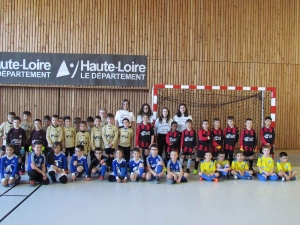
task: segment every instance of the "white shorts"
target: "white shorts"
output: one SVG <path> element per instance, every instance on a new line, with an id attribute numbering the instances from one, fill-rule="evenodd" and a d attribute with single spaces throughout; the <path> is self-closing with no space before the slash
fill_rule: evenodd
<path id="1" fill-rule="evenodd" d="M 176 174 L 177 177 L 180 176 L 180 172 L 174 172 L 172 173 Z"/>
<path id="2" fill-rule="evenodd" d="M 139 170 L 136 170 L 131 173 L 131 174 L 135 174 L 137 176 L 135 177 L 140 177 L 140 173 Z"/>
<path id="3" fill-rule="evenodd" d="M 11 178 L 11 174 L 4 174 L 4 179 L 10 179 Z M 19 175 L 17 174 L 15 174 L 15 179 L 18 179 L 19 177 Z"/>
<path id="4" fill-rule="evenodd" d="M 117 170 L 117 174 L 120 178 L 121 174 L 119 171 L 118 172 Z M 111 174 L 109 174 L 115 176 L 113 171 L 112 173 L 111 171 Z"/>
<path id="5" fill-rule="evenodd" d="M 65 175 L 67 174 L 65 172 L 63 168 L 61 173 L 57 173 L 54 169 L 51 168 L 53 167 L 49 167 L 48 170 L 48 172 L 53 171 L 55 172 L 55 176 L 56 180 L 60 180 L 58 179 L 60 178 Z"/>

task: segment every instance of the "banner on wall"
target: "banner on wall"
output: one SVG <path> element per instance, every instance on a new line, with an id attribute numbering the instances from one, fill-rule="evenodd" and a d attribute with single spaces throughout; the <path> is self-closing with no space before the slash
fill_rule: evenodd
<path id="1" fill-rule="evenodd" d="M 16 53 L 0 52 L 0 84 L 7 84 L 40 85 L 64 85 L 87 86 L 114 86 L 137 87 L 147 87 L 147 56 L 131 55 L 77 54 L 40 53 Z"/>

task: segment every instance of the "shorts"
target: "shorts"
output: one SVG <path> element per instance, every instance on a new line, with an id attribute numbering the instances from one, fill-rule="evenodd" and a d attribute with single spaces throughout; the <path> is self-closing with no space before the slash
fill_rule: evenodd
<path id="1" fill-rule="evenodd" d="M 194 155 L 194 152 L 189 152 L 185 151 L 187 152 L 182 152 L 181 155 Z"/>
<path id="2" fill-rule="evenodd" d="M 55 176 L 56 180 L 58 180 L 63 176 L 65 175 L 66 177 L 66 174 L 63 168 L 61 173 L 57 173 L 54 169 L 51 168 L 53 167 L 48 167 L 48 171 L 47 169 L 48 173 L 51 171 L 54 171 L 55 172 Z"/>
<path id="3" fill-rule="evenodd" d="M 245 151 L 243 152 L 245 157 L 253 156 L 254 154 L 254 152 L 252 151 Z"/>
<path id="4" fill-rule="evenodd" d="M 206 151 L 201 150 L 197 150 L 197 154 L 196 157 L 199 158 L 204 158 L 205 152 Z"/>
<path id="5" fill-rule="evenodd" d="M 136 170 L 134 171 L 130 174 L 135 174 L 137 178 L 140 177 L 140 173 L 139 170 Z"/>
<path id="6" fill-rule="evenodd" d="M 4 174 L 4 179 L 10 179 L 11 175 L 12 174 Z M 18 179 L 20 177 L 16 172 L 15 177 L 15 179 Z"/>
<path id="7" fill-rule="evenodd" d="M 115 153 L 115 149 L 111 148 L 105 148 L 105 153 L 108 155 L 114 154 Z"/>
<path id="8" fill-rule="evenodd" d="M 212 152 L 212 157 L 215 158 L 218 156 L 218 152 L 217 151 L 213 151 L 215 152 Z"/>
<path id="9" fill-rule="evenodd" d="M 273 145 L 270 149 L 270 154 L 272 154 L 273 156 L 274 152 L 274 148 Z M 263 154 L 262 152 L 262 148 L 260 148 L 260 153 Z"/>
<path id="10" fill-rule="evenodd" d="M 65 154 L 66 157 L 68 157 L 68 155 L 73 156 L 75 152 L 75 147 L 72 147 L 68 148 L 64 148 L 66 149 Z"/>

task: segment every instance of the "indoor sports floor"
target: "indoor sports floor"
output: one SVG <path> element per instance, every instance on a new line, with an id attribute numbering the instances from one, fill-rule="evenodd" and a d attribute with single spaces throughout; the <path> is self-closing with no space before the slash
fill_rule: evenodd
<path id="1" fill-rule="evenodd" d="M 96 179 L 88 183 L 83 180 L 79 180 L 75 183 L 70 182 L 65 185 L 58 183 L 45 186 L 37 185 L 33 187 L 29 187 L 28 176 L 24 174 L 21 181 L 17 186 L 10 188 L 0 187 L 0 220 L 1 224 L 15 225 L 20 224 L 39 224 L 43 225 L 80 224 L 109 224 L 120 224 L 124 225 L 131 224 L 153 225 L 218 224 L 245 224 L 245 220 L 253 224 L 277 225 L 281 224 L 300 225 L 299 209 L 300 195 L 300 180 L 288 182 L 261 182 L 256 179 L 252 181 L 236 180 L 216 183 L 212 182 L 199 181 L 198 176 L 190 175 L 189 182 L 178 185 L 169 185 L 165 183 L 165 178 L 162 179 L 162 184 L 158 185 L 153 182 L 138 183 L 130 182 L 124 184 L 110 183 L 106 180 L 102 181 Z M 300 172 L 300 154 L 289 154 L 289 158 L 293 166 Z"/>

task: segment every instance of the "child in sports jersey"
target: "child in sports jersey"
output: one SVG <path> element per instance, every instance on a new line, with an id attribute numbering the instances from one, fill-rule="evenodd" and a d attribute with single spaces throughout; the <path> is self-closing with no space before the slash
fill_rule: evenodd
<path id="1" fill-rule="evenodd" d="M 170 155 L 171 151 L 176 151 L 179 153 L 180 148 L 181 134 L 177 129 L 178 125 L 177 122 L 173 121 L 171 124 L 171 129 L 166 135 L 166 141 L 167 145 L 166 152 L 166 164 L 170 159 Z"/>
<path id="2" fill-rule="evenodd" d="M 48 128 L 51 124 L 51 119 L 49 115 L 45 115 L 43 119 L 43 125 L 42 129 L 46 132 Z"/>
<path id="3" fill-rule="evenodd" d="M 137 126 L 136 135 L 136 147 L 138 147 L 145 163 L 145 166 L 147 166 L 147 162 L 146 159 L 149 154 L 149 146 L 154 143 L 154 131 L 153 126 L 152 124 L 148 122 L 149 118 L 147 114 L 143 113 L 142 116 L 142 120 L 144 121 Z"/>
<path id="4" fill-rule="evenodd" d="M 203 120 L 202 123 L 202 130 L 201 128 L 198 132 L 198 148 L 196 158 L 195 165 L 193 173 L 195 176 L 198 172 L 199 164 L 200 160 L 201 162 L 204 158 L 205 152 L 209 151 L 210 149 L 210 141 L 211 141 L 209 128 L 209 124 L 208 120 Z"/>
<path id="5" fill-rule="evenodd" d="M 126 161 L 127 160 L 123 159 L 123 152 L 121 149 L 117 149 L 119 150 L 116 150 L 116 157 L 113 161 L 112 164 L 113 172 L 109 175 L 108 180 L 109 182 L 113 182 L 116 181 L 119 183 L 126 183 L 127 181 L 127 170 Z"/>
<path id="6" fill-rule="evenodd" d="M 90 149 L 90 142 L 91 138 L 89 132 L 87 132 L 87 123 L 85 121 L 81 121 L 80 124 L 80 128 L 79 132 L 77 132 L 75 140 L 75 145 L 83 145 L 84 147 L 84 153 L 82 153 L 86 156 L 88 156 Z"/>
<path id="7" fill-rule="evenodd" d="M 68 159 L 68 155 L 73 156 L 75 152 L 75 144 L 76 132 L 75 128 L 71 126 L 71 118 L 68 116 L 66 116 L 63 118 L 65 126 L 63 127 L 64 139 L 64 143 L 63 150 L 65 154 L 67 161 Z"/>
<path id="8" fill-rule="evenodd" d="M 3 139 L 2 144 L 0 156 L 3 156 L 5 154 L 6 148 L 6 140 L 8 132 L 12 127 L 13 129 L 13 118 L 17 115 L 13 112 L 9 112 L 7 115 L 7 121 L 2 123 L 0 127 L 0 137 Z"/>
<path id="9" fill-rule="evenodd" d="M 34 152 L 31 153 L 28 158 L 28 173 L 30 184 L 30 186 L 34 187 L 35 183 L 35 182 L 39 182 L 43 184 L 43 185 L 47 185 L 49 184 L 49 180 L 46 174 L 46 165 L 45 167 L 46 162 L 46 158 L 42 153 L 43 143 L 38 140 L 33 143 L 33 148 Z"/>
<path id="10" fill-rule="evenodd" d="M 42 123 L 40 119 L 35 119 L 34 122 L 34 128 L 30 134 L 30 136 L 28 142 L 29 148 L 29 152 L 32 153 L 33 151 L 33 147 L 35 142 L 41 142 L 43 146 L 42 147 L 42 152 L 44 152 L 46 147 L 47 147 L 46 132 L 41 128 Z"/>
<path id="11" fill-rule="evenodd" d="M 106 164 L 107 156 L 106 158 L 103 154 L 103 150 L 99 147 L 96 147 L 94 150 L 95 157 L 91 160 L 91 163 L 88 170 L 87 175 L 86 181 L 91 181 L 91 174 L 94 173 L 92 174 L 98 173 L 99 175 L 99 180 L 104 180 L 105 173 L 106 169 Z"/>
<path id="12" fill-rule="evenodd" d="M 50 151 L 51 151 L 53 143 L 56 142 L 63 142 L 64 139 L 63 128 L 58 125 L 58 120 L 59 116 L 57 115 L 53 115 L 51 119 L 51 124 L 47 129 L 46 136 L 49 148 L 47 149 Z"/>
<path id="13" fill-rule="evenodd" d="M 229 159 L 228 158 L 229 155 L 230 164 L 230 166 L 233 160 L 233 155 L 235 148 L 235 146 L 239 139 L 239 129 L 235 126 L 234 121 L 234 117 L 232 116 L 228 116 L 227 120 L 228 126 L 224 129 L 223 133 L 224 137 L 224 143 L 225 159 Z"/>
<path id="14" fill-rule="evenodd" d="M 124 154 L 124 157 L 127 163 L 129 163 L 130 157 L 130 147 L 132 143 L 133 137 L 133 130 L 130 128 L 129 127 L 130 122 L 129 121 L 127 118 L 124 118 L 122 122 L 123 123 L 123 127 L 119 129 L 119 144 L 118 148 L 123 150 Z"/>
<path id="15" fill-rule="evenodd" d="M 102 129 L 102 138 L 104 142 L 105 150 L 105 152 L 107 156 L 107 166 L 111 167 L 110 168 L 111 171 L 112 169 L 112 162 L 114 158 L 114 153 L 117 146 L 118 136 L 118 129 L 114 124 L 114 115 L 110 113 L 108 113 L 107 116 L 107 125 L 105 125 Z"/>
<path id="16" fill-rule="evenodd" d="M 186 129 L 181 133 L 181 137 L 180 148 L 181 154 L 180 163 L 183 165 L 185 157 L 186 156 L 188 156 L 188 159 L 186 172 L 189 173 L 190 173 L 190 166 L 192 161 L 192 157 L 194 154 L 196 147 L 196 132 L 192 127 L 192 120 L 188 119 L 186 121 Z"/>
<path id="17" fill-rule="evenodd" d="M 178 160 L 178 153 L 176 150 L 172 150 L 170 155 L 171 159 L 168 161 L 167 166 L 167 175 L 166 177 L 168 182 L 172 184 L 184 182 L 187 182 L 188 174 L 189 173 L 184 173 L 182 167 L 181 163 Z"/>
<path id="18" fill-rule="evenodd" d="M 150 147 L 150 153 L 146 160 L 147 160 L 147 166 L 148 170 L 146 174 L 146 180 L 149 181 L 154 179 L 155 177 L 155 182 L 156 184 L 160 184 L 160 180 L 162 176 L 164 170 L 164 166 L 163 159 L 158 154 L 158 148 L 157 144 L 152 144 Z"/>
<path id="19" fill-rule="evenodd" d="M 133 158 L 130 159 L 129 166 L 130 177 L 131 181 L 139 181 L 143 182 L 145 179 L 144 162 L 143 161 L 140 157 L 140 152 L 139 148 L 134 148 L 133 151 L 132 156 L 133 154 Z"/>
<path id="20" fill-rule="evenodd" d="M 249 160 L 249 169 L 253 171 L 253 164 L 254 154 L 257 150 L 257 139 L 255 130 L 252 127 L 252 120 L 251 118 L 247 118 L 245 121 L 246 128 L 243 129 L 241 133 L 240 144 L 240 151 L 242 151 L 244 152 L 244 156 Z"/>
<path id="21" fill-rule="evenodd" d="M 13 120 L 13 128 L 8 132 L 6 142 L 8 144 L 12 144 L 14 147 L 14 154 L 18 156 L 19 160 L 18 167 L 18 171 L 20 175 L 23 175 L 25 173 L 21 170 L 22 164 L 22 156 L 26 155 L 25 154 L 25 149 L 24 149 L 26 142 L 26 132 L 20 126 L 21 120 L 19 117 L 15 117 Z M 24 167 L 26 166 L 24 165 L 23 165 Z"/>
<path id="22" fill-rule="evenodd" d="M 62 117 L 59 117 L 58 122 L 58 126 L 64 127 L 64 121 Z"/>
<path id="23" fill-rule="evenodd" d="M 91 131 L 94 125 L 94 118 L 90 116 L 89 117 L 88 116 L 86 120 L 87 124 L 87 130 L 91 135 Z"/>
<path id="24" fill-rule="evenodd" d="M 279 159 L 277 162 L 276 168 L 276 172 L 278 176 L 278 177 L 282 179 L 282 181 L 296 180 L 297 178 L 297 171 L 293 170 L 292 169 L 291 164 L 288 160 L 288 154 L 285 152 L 281 152 L 279 155 Z"/>
<path id="25" fill-rule="evenodd" d="M 234 177 L 234 179 L 237 179 L 252 180 L 255 178 L 251 175 L 253 175 L 253 171 L 248 169 L 250 168 L 249 167 L 246 161 L 242 160 L 244 159 L 244 152 L 240 151 L 236 153 L 236 159 L 232 162 L 231 169 L 231 173 Z"/>
<path id="26" fill-rule="evenodd" d="M 48 153 L 47 158 L 47 163 L 48 173 L 50 177 L 52 182 L 55 183 L 56 183 L 58 179 L 60 182 L 61 183 L 65 184 L 68 180 L 65 171 L 67 168 L 67 161 L 65 155 L 62 151 L 62 146 L 61 142 L 55 142 L 52 144 L 52 148 L 50 152 Z"/>
<path id="27" fill-rule="evenodd" d="M 213 181 L 218 182 L 219 173 L 217 171 L 216 173 L 216 168 L 214 162 L 210 159 L 212 159 L 212 153 L 208 151 L 206 151 L 204 156 L 205 158 L 202 162 L 201 160 L 200 168 L 200 172 L 198 173 L 200 177 L 200 181 L 205 180 L 209 181 Z"/>
<path id="28" fill-rule="evenodd" d="M 101 122 L 100 123 L 101 130 L 107 123 L 107 113 L 106 109 L 103 108 L 99 110 L 99 114 Z"/>
<path id="29" fill-rule="evenodd" d="M 259 157 L 257 164 L 258 169 L 259 167 L 259 172 L 257 175 L 258 179 L 262 181 L 266 181 L 269 180 L 274 181 L 278 180 L 278 176 L 276 174 L 274 170 L 274 161 L 272 157 L 270 157 L 270 146 L 268 145 L 266 145 L 262 147 L 263 155 Z"/>
<path id="30" fill-rule="evenodd" d="M 0 171 L 2 182 L 2 186 L 6 187 L 8 186 L 12 186 L 17 184 L 21 178 L 18 174 L 19 167 L 18 164 L 18 156 L 14 154 L 14 146 L 10 144 L 7 144 L 6 149 L 6 154 L 1 158 Z"/>
<path id="31" fill-rule="evenodd" d="M 70 168 L 72 175 L 72 181 L 75 182 L 76 182 L 76 178 L 78 178 L 82 177 L 82 176 L 85 171 L 86 175 L 86 179 L 88 176 L 88 167 L 87 160 L 86 156 L 83 155 L 84 147 L 83 145 L 77 145 L 75 148 L 75 153 L 72 157 L 70 164 Z"/>
<path id="32" fill-rule="evenodd" d="M 94 121 L 94 125 L 91 130 L 91 141 L 90 143 L 91 149 L 90 153 L 91 161 L 96 157 L 94 152 L 93 149 L 98 148 L 104 148 L 104 145 L 102 137 L 102 133 L 101 120 L 100 116 L 96 116 Z"/>
<path id="33" fill-rule="evenodd" d="M 275 129 L 271 126 L 272 120 L 272 118 L 268 116 L 268 117 L 265 118 L 264 127 L 263 126 L 260 130 L 260 135 L 261 145 L 260 152 L 262 155 L 262 146 L 265 145 L 269 145 L 270 147 L 270 154 L 273 159 L 274 159 L 274 152 L 275 134 Z"/>
<path id="34" fill-rule="evenodd" d="M 77 133 L 78 131 L 79 133 L 80 127 L 81 118 L 80 117 L 76 117 L 75 119 L 74 117 L 73 125 L 74 123 L 74 127 Z"/>
<path id="35" fill-rule="evenodd" d="M 231 170 L 230 166 L 229 161 L 225 159 L 225 152 L 223 151 L 219 151 L 218 154 L 217 159 L 214 161 L 216 169 L 219 173 L 221 179 L 228 178 L 229 178 L 230 170 Z"/>
<path id="36" fill-rule="evenodd" d="M 213 159 L 217 158 L 218 152 L 222 150 L 223 142 L 223 132 L 221 128 L 220 130 L 220 119 L 218 118 L 214 118 L 213 122 L 214 126 L 212 130 L 211 128 L 211 150 L 213 155 Z"/>

